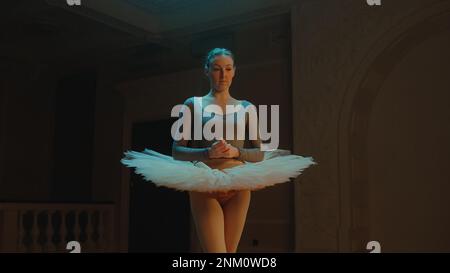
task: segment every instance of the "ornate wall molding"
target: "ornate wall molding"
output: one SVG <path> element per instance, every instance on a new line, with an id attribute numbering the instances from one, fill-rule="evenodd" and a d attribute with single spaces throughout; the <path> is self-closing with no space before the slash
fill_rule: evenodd
<path id="1" fill-rule="evenodd" d="M 399 24 L 384 35 L 383 39 L 374 44 L 364 60 L 358 66 L 356 71 L 361 71 L 365 73 L 356 73 L 350 83 L 343 100 L 339 123 L 339 150 L 341 169 L 340 182 L 342 197 L 341 216 L 345 215 L 346 227 L 341 233 L 344 250 L 360 251 L 365 249 L 365 242 L 369 242 L 370 224 L 370 211 L 368 205 L 368 135 L 369 121 L 373 104 L 385 81 L 391 72 L 407 53 L 422 42 L 450 28 L 450 1 L 437 3 L 408 16 Z M 343 233 L 348 228 L 349 234 Z"/>
<path id="2" fill-rule="evenodd" d="M 313 156 L 319 164 L 300 177 L 302 183 L 296 184 L 295 194 L 296 251 L 324 251 L 328 252 L 361 250 L 363 240 L 367 239 L 368 225 L 367 203 L 364 197 L 368 186 L 362 181 L 367 175 L 365 157 L 367 126 L 370 110 L 377 88 L 404 52 L 423 40 L 431 28 L 443 22 L 437 18 L 444 18 L 450 1 L 413 1 L 401 0 L 388 3 L 377 9 L 355 1 L 349 1 L 323 2 L 314 1 L 302 2 L 292 8 L 292 56 L 294 152 Z"/>

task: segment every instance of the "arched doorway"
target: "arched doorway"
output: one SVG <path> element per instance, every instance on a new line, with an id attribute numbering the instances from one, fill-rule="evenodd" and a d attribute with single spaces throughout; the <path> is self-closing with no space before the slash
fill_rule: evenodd
<path id="1" fill-rule="evenodd" d="M 450 46 L 450 6 L 446 4 L 439 4 L 408 21 L 410 25 L 403 25 L 392 31 L 383 44 L 372 52 L 373 58 L 369 56 L 359 69 L 368 72 L 355 78 L 348 91 L 340 119 L 340 155 L 341 173 L 340 180 L 342 196 L 341 220 L 349 227 L 340 234 L 341 251 L 365 251 L 366 242 L 373 240 L 379 241 L 384 252 L 450 251 L 450 238 L 447 232 L 450 228 L 450 222 L 446 216 L 450 204 L 445 194 L 450 193 L 448 173 L 444 172 L 445 166 L 449 161 L 449 147 L 445 140 L 449 138 L 449 111 L 445 104 L 449 99 L 450 83 L 443 73 L 450 70 L 449 53 L 445 49 Z"/>

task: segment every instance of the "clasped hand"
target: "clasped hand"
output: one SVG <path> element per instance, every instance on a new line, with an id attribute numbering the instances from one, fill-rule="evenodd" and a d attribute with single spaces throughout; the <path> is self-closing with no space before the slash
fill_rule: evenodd
<path id="1" fill-rule="evenodd" d="M 216 158 L 235 158 L 239 156 L 239 150 L 235 147 L 230 144 L 226 143 L 226 141 L 224 140 L 219 140 L 212 144 L 208 151 L 209 158 L 213 159 Z"/>

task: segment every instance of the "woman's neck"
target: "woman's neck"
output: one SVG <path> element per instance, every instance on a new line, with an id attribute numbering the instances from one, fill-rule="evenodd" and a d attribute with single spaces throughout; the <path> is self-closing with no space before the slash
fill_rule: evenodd
<path id="1" fill-rule="evenodd" d="M 220 104 L 227 104 L 228 101 L 230 97 L 229 91 L 228 89 L 223 91 L 217 91 L 213 89 L 211 89 L 207 96 L 215 99 L 216 102 Z"/>

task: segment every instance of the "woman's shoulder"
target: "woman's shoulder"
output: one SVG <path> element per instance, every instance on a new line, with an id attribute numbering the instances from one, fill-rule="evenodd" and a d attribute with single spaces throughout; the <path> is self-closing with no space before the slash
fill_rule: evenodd
<path id="1" fill-rule="evenodd" d="M 196 97 L 190 97 L 186 99 L 183 104 L 187 105 L 195 103 L 194 102 L 194 98 Z"/>
<path id="2" fill-rule="evenodd" d="M 252 105 L 254 104 L 247 100 L 241 100 L 241 105 L 244 107 L 246 107 Z"/>
<path id="3" fill-rule="evenodd" d="M 182 104 L 189 106 L 191 108 L 193 108 L 196 103 L 200 103 L 201 105 L 201 99 L 202 99 L 201 97 L 193 96 L 188 98 L 184 101 L 184 103 Z"/>

